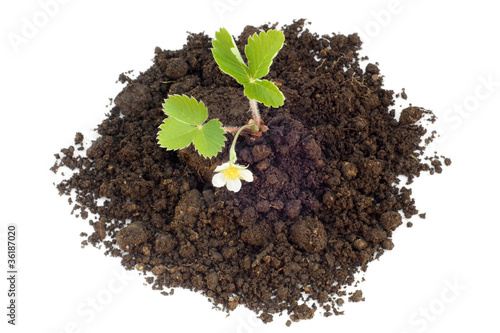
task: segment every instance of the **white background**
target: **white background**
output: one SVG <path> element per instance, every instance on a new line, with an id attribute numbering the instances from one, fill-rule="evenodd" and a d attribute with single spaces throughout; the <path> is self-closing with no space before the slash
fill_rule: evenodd
<path id="1" fill-rule="evenodd" d="M 136 1 L 25 0 L 2 2 L 0 6 L 1 38 L 1 163 L 0 268 L 5 273 L 7 259 L 5 237 L 7 223 L 18 223 L 18 327 L 6 325 L 7 285 L 3 272 L 0 285 L 0 331 L 17 332 L 196 332 L 299 332 L 306 330 L 349 332 L 499 332 L 498 241 L 500 232 L 498 163 L 500 79 L 498 35 L 500 28 L 495 2 L 490 0 L 460 1 L 403 0 L 351 1 L 278 1 L 262 0 Z M 89 132 L 105 117 L 109 97 L 115 97 L 123 86 L 115 83 L 119 74 L 130 69 L 145 70 L 151 65 L 155 46 L 178 50 L 186 42 L 186 31 L 213 33 L 222 26 L 237 36 L 246 24 L 257 25 L 268 22 L 287 24 L 302 16 L 313 22 L 311 30 L 320 33 L 360 33 L 366 42 L 362 54 L 379 63 L 387 88 L 397 91 L 406 88 L 409 102 L 435 111 L 442 136 L 436 146 L 438 152 L 452 158 L 453 164 L 440 175 L 420 177 L 412 187 L 419 209 L 427 214 L 427 220 L 413 219 L 414 228 L 401 227 L 394 235 L 395 249 L 371 264 L 362 287 L 367 302 L 346 305 L 346 315 L 304 321 L 286 328 L 284 316 L 267 325 L 261 324 L 251 312 L 241 307 L 229 316 L 214 310 L 203 296 L 177 289 L 174 296 L 165 297 L 143 285 L 144 280 L 134 272 L 124 276 L 118 259 L 109 258 L 93 247 L 80 249 L 80 231 L 91 231 L 88 222 L 71 217 L 67 197 L 59 197 L 53 184 L 56 180 L 50 168 L 59 149 L 71 145 L 76 131 Z M 38 24 L 36 30 L 25 28 L 31 23 Z"/>

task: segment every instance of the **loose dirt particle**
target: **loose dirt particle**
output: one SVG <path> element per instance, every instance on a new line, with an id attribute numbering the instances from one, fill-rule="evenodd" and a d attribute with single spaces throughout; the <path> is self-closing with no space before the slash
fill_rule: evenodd
<path id="1" fill-rule="evenodd" d="M 365 301 L 365 299 L 361 290 L 357 290 L 348 298 L 350 302 L 356 302 Z"/>
<path id="2" fill-rule="evenodd" d="M 122 250 L 128 251 L 140 244 L 144 243 L 148 238 L 146 233 L 145 228 L 142 223 L 133 223 L 128 226 L 122 229 L 117 233 L 116 238 L 117 243 Z"/>
<path id="3" fill-rule="evenodd" d="M 387 230 L 393 231 L 394 230 L 400 225 L 402 224 L 402 219 L 401 215 L 397 212 L 393 211 L 389 212 L 386 212 L 380 216 L 380 224 Z"/>
<path id="4" fill-rule="evenodd" d="M 314 253 L 318 252 L 322 250 L 326 247 L 327 243 L 327 235 L 323 225 L 319 220 L 311 218 L 306 219 L 294 222 L 290 230 L 290 241 L 296 244 L 302 249 L 310 253 Z"/>

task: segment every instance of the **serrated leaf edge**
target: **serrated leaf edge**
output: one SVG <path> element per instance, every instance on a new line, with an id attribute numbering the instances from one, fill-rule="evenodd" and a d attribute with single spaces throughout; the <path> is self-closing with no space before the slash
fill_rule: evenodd
<path id="1" fill-rule="evenodd" d="M 216 31 L 216 36 L 212 42 L 212 46 L 214 46 L 211 50 L 215 60 L 220 70 L 224 73 L 234 78 L 238 83 L 243 84 L 243 82 L 239 82 L 239 80 L 232 74 L 222 69 L 215 58 L 214 50 L 216 48 L 213 43 L 217 41 L 229 48 L 229 51 L 235 56 L 237 61 L 241 66 L 245 73 L 249 83 L 252 79 L 249 68 L 243 59 L 241 54 L 236 44 L 232 35 L 223 27 Z M 222 42 L 222 40 L 217 38 L 217 33 L 227 33 L 231 40 L 232 45 L 230 46 Z"/>
<path id="2" fill-rule="evenodd" d="M 162 145 L 159 140 L 160 132 L 164 131 L 163 130 L 160 126 L 164 124 L 163 123 L 156 127 L 160 130 L 157 133 L 156 137 L 156 141 L 159 147 L 167 150 L 168 151 L 175 151 L 179 150 L 184 149 L 192 145 L 197 153 L 204 158 L 211 158 L 217 156 L 223 150 L 224 144 L 221 146 L 219 150 L 215 155 L 211 156 L 207 156 L 203 154 L 199 151 L 194 143 L 194 137 L 197 133 L 198 134 L 201 129 L 199 129 L 193 137 L 193 140 L 186 146 L 182 148 L 173 149 L 169 149 L 169 148 Z M 225 132 L 222 128 L 222 123 L 216 118 L 214 118 L 207 121 L 203 124 L 201 125 L 202 129 L 206 124 L 212 120 L 217 120 L 221 126 L 220 128 Z M 193 127 L 197 127 L 197 126 L 183 122 L 183 123 L 184 123 Z M 224 135 L 224 143 L 227 141 L 227 137 Z M 181 121 L 174 117 L 171 117 L 180 122 L 182 122 L 183 121 Z"/>
<path id="3" fill-rule="evenodd" d="M 164 99 L 164 103 L 162 105 L 162 111 L 169 117 L 171 117 L 182 123 L 196 127 L 199 125 L 189 123 L 187 122 L 172 116 L 168 114 L 167 113 L 164 106 L 166 101 L 172 97 L 178 96 L 179 97 L 187 97 L 188 99 L 196 101 L 197 103 L 202 105 L 207 111 L 207 117 L 203 123 L 202 125 L 206 123 L 208 118 L 208 109 L 204 103 L 203 101 L 199 101 L 195 98 L 192 96 L 188 96 L 184 94 L 180 95 L 178 94 L 174 94 L 172 95 L 168 95 L 168 98 Z"/>
<path id="4" fill-rule="evenodd" d="M 184 147 L 174 149 L 170 149 L 167 147 L 162 145 L 160 142 L 159 138 L 160 134 L 163 130 L 161 127 L 161 126 L 166 123 L 162 122 L 163 123 L 158 126 L 159 130 L 156 136 L 157 142 L 160 147 L 165 149 L 168 151 L 173 151 L 187 148 L 189 145 L 193 143 L 193 140 L 187 145 Z M 183 123 L 190 126 L 194 128 L 198 127 L 197 126 L 191 125 L 192 124 Z M 178 121 L 180 122 L 182 122 L 177 119 L 173 117 L 172 117 L 173 119 Z M 164 119 L 164 121 L 169 118 L 171 117 L 168 117 Z M 193 137 L 194 139 L 194 136 Z"/>
<path id="5" fill-rule="evenodd" d="M 193 139 L 192 143 L 195 150 L 198 154 L 204 158 L 211 158 L 217 156 L 223 150 L 224 144 L 223 145 L 219 147 L 219 149 L 215 155 L 210 156 L 206 156 L 200 152 L 199 151 L 194 143 L 194 136 Z M 220 128 L 225 132 L 222 128 L 222 123 L 216 118 L 215 118 L 206 122 L 206 123 L 202 125 L 205 126 L 205 124 L 213 120 L 217 120 L 221 126 Z M 227 138 L 224 134 L 224 139 L 223 143 L 227 142 Z M 200 129 L 195 135 L 199 133 Z"/>
<path id="6" fill-rule="evenodd" d="M 272 83 L 276 88 L 279 92 L 283 98 L 283 100 L 281 104 L 276 106 L 271 104 L 268 105 L 261 100 L 256 98 L 254 99 L 268 107 L 271 107 L 276 108 L 281 107 L 286 99 L 286 98 L 283 93 L 274 82 L 269 80 L 263 79 L 258 79 L 243 85 L 243 86 L 245 90 L 247 86 L 253 84 L 257 82 L 261 82 L 266 81 Z M 248 95 L 245 94 L 245 97 L 246 95 L 249 99 Z"/>
<path id="7" fill-rule="evenodd" d="M 252 39 L 256 36 L 261 39 L 261 35 L 264 34 L 267 36 L 270 32 L 275 31 L 280 32 L 284 39 L 284 35 L 282 31 L 271 29 L 273 30 L 263 31 L 258 34 L 256 32 L 252 35 L 248 37 L 247 44 L 245 47 L 245 54 L 247 57 L 248 62 L 249 62 L 247 52 L 246 54 L 246 49 L 249 44 L 251 38 L 253 42 L 254 40 Z M 267 74 L 264 75 L 259 77 L 252 77 L 253 81 L 254 80 L 260 79 L 264 77 L 268 74 L 271 67 L 274 61 L 274 60 L 283 47 L 284 45 L 284 41 L 283 41 L 280 48 L 276 51 L 274 55 L 270 60 L 270 62 L 267 70 Z M 247 66 L 249 70 L 250 71 L 249 63 Z M 261 64 L 263 61 L 263 59 L 261 59 Z"/>

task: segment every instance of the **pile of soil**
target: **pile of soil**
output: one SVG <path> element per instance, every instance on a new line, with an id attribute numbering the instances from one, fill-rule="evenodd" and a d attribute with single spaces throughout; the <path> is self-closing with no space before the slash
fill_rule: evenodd
<path id="1" fill-rule="evenodd" d="M 355 282 L 354 274 L 367 268 L 368 263 L 394 247 L 391 237 L 394 230 L 402 225 L 403 217 L 409 218 L 418 213 L 410 188 L 398 185 L 400 175 L 408 176 L 408 184 L 423 171 L 441 172 L 442 161 L 449 166 L 451 160 L 438 157 L 423 159 L 426 129 L 419 120 L 426 115 L 433 120 L 432 112 L 413 106 L 403 110 L 400 119 L 395 119 L 395 93 L 383 88 L 383 79 L 375 63 L 360 69 L 358 52 L 362 44 L 357 34 L 319 36 L 308 31 L 301 20 L 282 28 L 287 43 L 275 59 L 267 79 L 277 83 L 286 98 L 284 106 L 277 109 L 261 107 L 263 119 L 270 130 L 259 137 L 244 136 L 237 142 L 238 163 L 249 166 L 255 177 L 254 183 L 245 183 L 238 193 L 213 187 L 210 182 L 215 167 L 228 160 L 228 148 L 211 160 L 202 158 L 191 148 L 179 151 L 168 151 L 159 147 L 156 139 L 159 126 L 165 117 L 161 105 L 169 94 L 186 94 L 204 102 L 209 110 L 209 118 L 218 118 L 226 126 L 240 126 L 250 118 L 248 101 L 241 86 L 233 79 L 219 70 L 210 50 L 212 40 L 205 34 L 190 34 L 184 49 L 173 51 L 156 48 L 153 66 L 134 79 L 122 73 L 120 80 L 128 83 L 115 100 L 116 105 L 98 127 L 99 138 L 86 150 L 86 157 L 77 156 L 75 149 L 84 150 L 80 132 L 76 136 L 75 145 L 62 150 L 52 170 L 65 166 L 75 171 L 74 175 L 57 185 L 61 194 L 69 195 L 76 189 L 75 211 L 85 219 L 91 212 L 99 218 L 89 222 L 96 230 L 87 240 L 97 246 L 104 244 L 108 255 L 121 257 L 124 268 L 147 272 L 147 281 L 156 289 L 179 287 L 202 291 L 218 308 L 231 311 L 241 304 L 256 312 L 265 323 L 271 321 L 274 314 L 287 313 L 292 321 L 312 318 L 320 306 L 324 315 L 339 314 L 344 298 L 354 301 L 364 300 L 361 291 L 346 295 L 345 287 Z M 266 25 L 259 28 L 247 26 L 237 41 L 241 52 L 251 34 L 274 27 Z"/>

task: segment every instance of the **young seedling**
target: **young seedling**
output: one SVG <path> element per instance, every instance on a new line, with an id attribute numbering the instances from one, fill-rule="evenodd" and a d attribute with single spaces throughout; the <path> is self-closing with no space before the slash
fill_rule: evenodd
<path id="1" fill-rule="evenodd" d="M 244 88 L 244 94 L 249 98 L 254 118 L 255 123 L 260 126 L 260 117 L 255 100 L 260 102 L 267 106 L 278 107 L 284 104 L 284 96 L 274 83 L 261 79 L 268 74 L 273 60 L 284 45 L 284 37 L 283 33 L 277 30 L 272 30 L 258 34 L 260 35 L 255 34 L 248 39 L 248 43 L 245 47 L 245 53 L 248 60 L 248 67 L 244 62 L 231 35 L 223 28 L 216 34 L 216 38 L 213 42 L 213 47 L 212 52 L 217 63 L 222 71 L 236 79 L 238 83 L 242 84 Z"/>
<path id="2" fill-rule="evenodd" d="M 273 82 L 263 79 L 269 72 L 273 60 L 284 44 L 284 36 L 282 32 L 275 30 L 255 34 L 248 39 L 248 43 L 245 47 L 245 54 L 248 61 L 248 66 L 244 61 L 232 37 L 225 28 L 221 28 L 217 33 L 212 43 L 213 47 L 212 52 L 215 60 L 222 71 L 236 79 L 238 83 L 243 85 L 245 95 L 249 98 L 251 111 L 253 116 L 244 126 L 233 128 L 223 127 L 220 121 L 213 119 L 207 122 L 208 116 L 208 111 L 204 104 L 191 97 L 177 95 L 169 96 L 163 105 L 163 109 L 167 116 L 160 128 L 158 139 L 160 146 L 170 150 L 184 149 L 192 143 L 199 154 L 207 158 L 211 158 L 221 152 L 225 142 L 224 132 L 236 132 L 230 150 L 230 157 L 228 162 L 216 168 L 212 182 L 214 186 L 219 187 L 227 186 L 229 190 L 236 192 L 241 189 L 241 179 L 249 182 L 253 181 L 253 176 L 250 170 L 236 163 L 237 159 L 235 145 L 239 135 L 244 130 L 249 130 L 255 135 L 259 135 L 267 129 L 261 118 L 257 105 L 257 101 L 269 107 L 278 107 L 284 104 L 284 96 Z"/>

